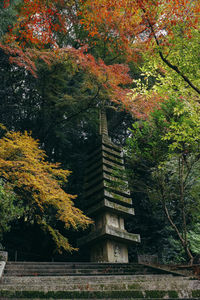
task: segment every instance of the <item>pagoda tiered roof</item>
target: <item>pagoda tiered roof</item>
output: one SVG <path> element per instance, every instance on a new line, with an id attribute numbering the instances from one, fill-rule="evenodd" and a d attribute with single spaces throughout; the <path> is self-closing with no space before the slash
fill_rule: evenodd
<path id="1" fill-rule="evenodd" d="M 101 127 L 100 129 L 101 137 L 99 145 L 88 155 L 85 173 L 84 195 L 85 205 L 85 213 L 89 216 L 94 219 L 94 225 L 92 231 L 86 236 L 79 239 L 78 246 L 97 243 L 93 251 L 93 258 L 102 257 L 103 261 L 115 259 L 116 254 L 114 248 L 119 249 L 121 248 L 123 253 L 122 262 L 128 261 L 127 245 L 133 242 L 140 242 L 140 237 L 138 234 L 128 233 L 124 227 L 124 218 L 128 216 L 130 217 L 134 216 L 134 209 L 132 206 L 132 200 L 130 191 L 128 186 L 128 182 L 124 175 L 125 170 L 123 152 L 121 147 L 114 144 L 108 136 L 107 123 L 105 112 L 101 112 Z M 99 253 L 99 246 L 101 249 L 101 256 Z M 120 243 L 116 246 L 115 242 Z"/>

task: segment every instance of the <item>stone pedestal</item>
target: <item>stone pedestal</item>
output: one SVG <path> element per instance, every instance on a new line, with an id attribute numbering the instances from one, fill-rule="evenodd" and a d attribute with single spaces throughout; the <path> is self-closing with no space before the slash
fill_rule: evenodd
<path id="1" fill-rule="evenodd" d="M 8 258 L 8 252 L 4 251 L 0 251 L 0 261 L 4 261 L 7 262 Z"/>
<path id="2" fill-rule="evenodd" d="M 101 262 L 120 263 L 128 263 L 128 253 L 127 246 L 123 244 L 116 241 L 108 240 L 104 240 L 106 241 L 100 242 L 91 247 L 91 261 L 94 262 Z"/>
<path id="3" fill-rule="evenodd" d="M 132 206 L 132 201 L 128 187 L 128 183 L 124 177 L 117 174 L 117 170 L 124 170 L 124 162 L 122 149 L 112 143 L 108 136 L 107 129 L 106 113 L 101 113 L 101 127 L 100 131 L 101 135 L 101 143 L 88 157 L 88 161 L 85 178 L 85 187 L 84 192 L 85 198 L 86 214 L 91 217 L 94 221 L 90 234 L 78 240 L 78 246 L 87 246 L 91 248 L 91 261 L 96 262 L 127 263 L 128 261 L 128 244 L 135 242 L 140 242 L 140 235 L 129 233 L 125 230 L 124 223 L 124 218 L 127 216 L 134 216 L 134 210 Z"/>

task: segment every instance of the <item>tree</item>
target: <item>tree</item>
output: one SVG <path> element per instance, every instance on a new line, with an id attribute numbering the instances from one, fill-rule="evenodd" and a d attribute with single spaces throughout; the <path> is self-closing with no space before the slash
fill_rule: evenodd
<path id="1" fill-rule="evenodd" d="M 37 77 L 37 71 L 36 62 L 39 58 L 49 65 L 54 61 L 73 60 L 73 64 L 79 68 L 85 70 L 97 78 L 100 87 L 106 89 L 108 94 L 114 101 L 118 101 L 117 98 L 122 99 L 126 96 L 127 91 L 120 86 L 131 83 L 131 79 L 128 73 L 129 69 L 126 66 L 119 64 L 106 65 L 101 59 L 96 60 L 91 54 L 87 53 L 88 50 L 87 41 L 77 42 L 77 49 L 68 44 L 59 46 L 59 35 L 57 38 L 57 33 L 63 33 L 67 35 L 66 28 L 70 28 L 79 21 L 78 10 L 76 1 L 51 1 L 35 0 L 30 2 L 26 0 L 19 5 L 19 17 L 7 34 L 2 39 L 3 43 L 0 43 L 0 47 L 10 56 L 10 62 L 24 68 Z M 68 35 L 73 34 L 69 32 Z"/>
<path id="2" fill-rule="evenodd" d="M 0 18 L 1 16 L 0 25 L 0 39 L 8 32 L 9 28 L 9 26 L 11 26 L 16 22 L 17 18 L 17 11 L 15 8 L 15 4 L 16 4 L 21 0 L 12 0 L 11 3 L 7 0 L 3 1 L 1 1 L 0 6 Z"/>
<path id="3" fill-rule="evenodd" d="M 24 1 L 19 7 L 19 17 L 8 34 L 4 38 L 4 43 L 0 47 L 9 54 L 12 62 L 24 67 L 36 75 L 35 59 L 39 57 L 49 63 L 60 55 L 63 60 L 63 53 L 67 53 L 67 58 L 72 55 L 76 64 L 87 66 L 88 71 L 92 73 L 100 79 L 102 85 L 110 92 L 112 91 L 111 99 L 130 111 L 142 107 L 142 104 L 127 96 L 128 89 L 122 89 L 121 84 L 130 84 L 130 78 L 127 73 L 128 69 L 117 64 L 109 66 L 105 64 L 107 54 L 117 53 L 115 49 L 119 49 L 117 56 L 112 57 L 113 61 L 120 56 L 126 57 L 128 61 L 141 59 L 144 52 L 148 54 L 148 59 L 152 60 L 152 56 L 158 57 L 163 64 L 166 71 L 170 69 L 196 94 L 200 93 L 195 76 L 190 77 L 191 71 L 185 65 L 192 65 L 184 60 L 185 50 L 183 45 L 190 43 L 197 34 L 199 20 L 198 15 L 200 5 L 198 1 L 192 1 L 187 0 L 175 1 L 158 0 L 154 1 L 144 0 L 103 1 L 65 1 L 61 0 L 51 1 L 33 0 L 35 1 Z M 104 50 L 100 55 L 100 51 L 94 50 L 100 41 L 104 42 Z M 60 35 L 67 35 L 69 44 L 61 43 Z M 152 98 L 144 102 L 148 108 L 154 105 Z M 94 59 L 91 53 L 99 55 L 104 61 Z M 85 34 L 81 36 L 76 33 L 79 31 L 84 32 L 88 32 L 88 38 Z M 179 59 L 174 59 L 176 51 Z M 158 95 L 156 103 L 161 100 Z M 181 46 L 180 37 L 183 42 Z"/>
<path id="4" fill-rule="evenodd" d="M 199 102 L 200 98 L 194 89 L 189 88 L 189 87 L 176 72 L 171 72 L 171 69 L 165 67 L 165 63 L 159 60 L 158 56 L 153 56 L 149 60 L 149 55 L 144 52 L 143 59 L 143 64 L 140 68 L 141 72 L 141 77 L 133 82 L 137 85 L 130 94 L 132 108 L 130 104 L 131 111 L 140 118 L 148 118 L 149 112 L 153 110 L 155 107 L 159 107 L 160 103 L 166 100 L 170 97 L 174 97 L 175 96 L 185 101 L 189 101 L 194 100 Z M 199 34 L 197 30 L 191 28 L 192 35 L 191 39 L 185 41 L 180 25 L 175 31 L 174 29 L 174 36 L 172 40 L 173 44 L 168 55 L 168 59 L 175 65 L 179 65 L 179 67 L 183 72 L 189 76 L 191 81 L 197 86 L 199 86 L 200 82 L 199 72 L 200 62 L 198 58 L 199 48 L 198 42 L 199 38 Z M 141 105 L 134 106 L 134 103 L 137 103 Z M 135 107 L 139 109 L 134 111 Z"/>
<path id="5" fill-rule="evenodd" d="M 161 105 L 161 109 L 153 112 L 149 121 L 139 121 L 133 125 L 132 136 L 128 140 L 128 152 L 134 172 L 131 177 L 132 187 L 135 192 L 143 193 L 147 195 L 151 202 L 157 205 L 161 204 L 164 214 L 191 263 L 193 262 L 193 255 L 190 247 L 189 232 L 193 230 L 198 222 L 199 208 L 199 178 L 198 174 L 200 165 L 199 158 L 199 135 L 200 131 L 199 104 L 188 105 L 183 101 L 172 98 Z"/>
<path id="6" fill-rule="evenodd" d="M 76 250 L 69 243 L 67 239 L 56 229 L 56 223 L 63 222 L 66 228 L 71 227 L 75 229 L 84 228 L 91 222 L 80 210 L 74 207 L 73 200 L 76 197 L 66 193 L 62 187 L 67 182 L 67 178 L 70 173 L 69 171 L 60 169 L 58 164 L 45 162 L 45 154 L 43 150 L 39 149 L 39 145 L 26 131 L 23 135 L 19 132 L 8 132 L 0 141 L 0 175 L 3 179 L 12 189 L 18 200 L 23 202 L 24 210 L 23 216 L 27 222 L 36 222 L 46 231 L 51 235 L 57 247 L 58 251 L 62 249 L 69 251 Z"/>
<path id="7" fill-rule="evenodd" d="M 140 52 L 142 47 L 144 53 L 145 48 L 152 54 L 158 54 L 162 62 L 169 68 L 178 74 L 187 85 L 197 93 L 200 94 L 199 88 L 182 69 L 176 61 L 175 65 L 172 60 L 168 56 L 176 43 L 176 39 L 177 29 L 181 32 L 182 38 L 185 42 L 189 42 L 193 35 L 193 30 L 198 29 L 199 19 L 199 12 L 200 6 L 199 1 L 187 1 L 183 0 L 179 1 L 162 1 L 136 0 L 108 1 L 104 0 L 100 1 L 94 1 L 88 0 L 82 2 L 82 22 L 91 37 L 95 35 L 99 37 L 103 34 L 105 38 L 117 44 L 128 53 L 135 53 Z"/>
<path id="8" fill-rule="evenodd" d="M 34 137 L 39 138 L 51 161 L 60 161 L 68 170 L 70 165 L 76 166 L 78 159 L 83 163 L 83 154 L 86 149 L 87 139 L 92 122 L 97 126 L 95 107 L 112 102 L 112 106 L 126 109 L 138 118 L 147 118 L 152 110 L 160 107 L 160 102 L 167 101 L 176 93 L 176 97 L 183 100 L 198 99 L 199 95 L 199 78 L 198 74 L 199 64 L 196 53 L 199 49 L 198 40 L 198 16 L 199 2 L 183 0 L 179 1 L 165 0 L 159 1 L 135 0 L 109 1 L 85 0 L 81 1 L 49 0 L 18 1 L 12 0 L 12 8 L 19 13 L 14 20 L 8 20 L 12 27 L 5 26 L 1 39 L 1 59 L 2 73 L 6 70 L 7 78 L 12 80 L 2 80 L 0 91 L 4 98 L 0 107 L 4 119 L 10 129 L 27 130 L 32 130 Z M 160 136 L 165 134 L 154 127 L 155 131 L 152 135 L 157 135 L 156 143 L 161 145 L 158 151 L 156 161 L 169 160 L 168 156 L 162 157 L 158 155 L 169 153 L 168 145 L 172 143 L 170 139 L 161 142 Z M 169 165 L 163 165 L 164 178 L 169 172 Z M 141 68 L 135 72 L 134 68 L 129 68 L 125 63 L 131 66 L 138 64 Z M 1 12 L 6 13 L 10 7 L 7 2 Z M 140 77 L 142 81 L 132 83 L 132 77 Z M 81 179 L 77 185 L 73 185 L 73 189 L 81 186 Z M 71 162 L 72 157 L 76 157 L 76 163 Z M 149 170 L 153 180 L 152 165 Z M 6 62 L 9 56 L 10 64 Z M 128 133 L 124 129 L 124 136 Z M 135 89 L 131 90 L 134 85 Z"/>
<path id="9" fill-rule="evenodd" d="M 16 201 L 17 197 L 16 196 L 12 190 L 9 190 L 9 186 L 5 185 L 1 179 L 0 186 L 0 241 L 2 238 L 4 233 L 10 230 L 10 225 L 11 221 L 16 220 L 14 219 L 20 218 L 23 213 L 23 210 L 22 203 Z"/>

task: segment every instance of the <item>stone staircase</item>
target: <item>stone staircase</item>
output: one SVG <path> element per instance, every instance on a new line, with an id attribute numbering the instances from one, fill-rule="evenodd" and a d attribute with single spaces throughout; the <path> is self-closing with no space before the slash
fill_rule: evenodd
<path id="1" fill-rule="evenodd" d="M 200 281 L 177 275 L 179 274 L 171 272 L 154 267 L 137 264 L 81 263 L 61 263 L 57 262 L 51 263 L 37 262 L 8 262 L 4 271 L 4 275 L 0 284 L 0 300 L 9 299 L 158 299 L 200 299 Z"/>
<path id="2" fill-rule="evenodd" d="M 86 275 L 90 276 L 103 275 L 133 275 L 160 274 L 171 274 L 171 272 L 156 268 L 146 265 L 139 264 L 135 264 L 113 263 L 115 264 L 107 263 L 75 263 L 53 262 L 7 262 L 4 272 L 4 277 L 13 276 L 82 276 Z"/>

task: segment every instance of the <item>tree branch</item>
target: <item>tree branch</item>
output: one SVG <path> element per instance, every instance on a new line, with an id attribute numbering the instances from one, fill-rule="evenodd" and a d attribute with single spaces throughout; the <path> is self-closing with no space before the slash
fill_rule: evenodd
<path id="1" fill-rule="evenodd" d="M 187 237 L 183 238 L 178 228 L 174 222 L 173 221 L 171 217 L 168 209 L 166 205 L 166 202 L 163 188 L 162 183 L 160 183 L 160 187 L 161 197 L 160 201 L 162 205 L 166 216 L 168 221 L 172 227 L 175 231 L 182 245 L 190 260 L 191 265 L 193 264 L 193 260 L 194 260 L 193 256 L 188 246 L 188 244 Z"/>
<path id="2" fill-rule="evenodd" d="M 195 86 L 193 84 L 188 78 L 188 77 L 183 74 L 179 69 L 177 66 L 173 65 L 164 57 L 162 52 L 159 49 L 159 53 L 160 57 L 163 61 L 163 63 L 164 61 L 166 65 L 172 69 L 183 78 L 185 82 L 187 82 L 189 86 L 195 90 L 199 95 L 200 93 L 200 89 L 199 89 Z"/>
<path id="3" fill-rule="evenodd" d="M 164 56 L 161 50 L 158 51 L 158 52 L 161 59 L 167 66 L 173 70 L 182 77 L 185 82 L 187 82 L 187 84 L 199 94 L 200 94 L 200 89 L 195 86 L 189 79 L 186 75 L 184 75 L 176 65 L 174 65 L 165 57 Z M 148 23 L 154 38 L 156 42 L 157 46 L 160 46 L 159 40 L 157 38 L 153 27 L 149 19 L 147 17 L 147 21 Z M 146 13 L 144 8 L 143 11 L 145 13 Z"/>

